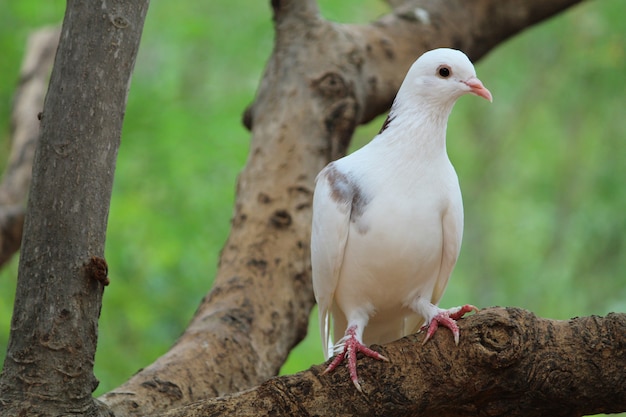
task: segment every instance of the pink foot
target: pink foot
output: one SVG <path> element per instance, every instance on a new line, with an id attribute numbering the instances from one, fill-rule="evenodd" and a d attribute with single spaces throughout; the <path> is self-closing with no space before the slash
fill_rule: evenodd
<path id="1" fill-rule="evenodd" d="M 472 305 L 466 305 L 442 311 L 433 317 L 429 324 L 423 326 L 421 330 L 427 329 L 426 335 L 423 342 L 424 345 L 434 334 L 441 324 L 451 330 L 454 338 L 455 344 L 458 345 L 459 341 L 459 329 L 456 320 L 460 319 L 465 314 L 472 311 L 478 312 L 478 308 Z"/>
<path id="2" fill-rule="evenodd" d="M 323 375 L 332 371 L 347 357 L 348 359 L 348 367 L 351 380 L 359 392 L 363 392 L 358 380 L 356 365 L 356 356 L 358 351 L 368 356 L 378 360 L 389 361 L 386 357 L 375 351 L 369 348 L 357 340 L 355 334 L 356 326 L 351 326 L 346 330 L 345 337 L 345 341 L 343 347 L 343 351 L 335 357 L 333 361 L 329 365 L 322 374 Z"/>

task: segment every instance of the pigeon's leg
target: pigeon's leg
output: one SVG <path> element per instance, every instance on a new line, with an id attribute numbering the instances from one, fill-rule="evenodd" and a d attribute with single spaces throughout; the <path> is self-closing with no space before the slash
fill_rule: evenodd
<path id="1" fill-rule="evenodd" d="M 459 329 L 456 321 L 463 317 L 467 313 L 474 311 L 477 312 L 478 308 L 469 304 L 448 309 L 442 309 L 434 305 L 429 302 L 425 302 L 421 297 L 413 305 L 414 311 L 426 318 L 426 324 L 420 329 L 426 331 L 426 335 L 423 342 L 424 345 L 434 334 L 440 325 L 444 326 L 451 330 L 454 338 L 455 344 L 459 344 Z"/>
<path id="2" fill-rule="evenodd" d="M 386 357 L 364 345 L 361 341 L 361 337 L 362 329 L 359 333 L 359 326 L 355 325 L 350 325 L 347 329 L 344 336 L 338 344 L 343 349 L 329 365 L 323 373 L 324 374 L 333 371 L 347 356 L 348 360 L 348 367 L 351 379 L 358 391 L 362 392 L 360 384 L 358 381 L 357 368 L 356 369 L 357 352 L 360 352 L 367 356 L 380 360 L 389 361 Z"/>

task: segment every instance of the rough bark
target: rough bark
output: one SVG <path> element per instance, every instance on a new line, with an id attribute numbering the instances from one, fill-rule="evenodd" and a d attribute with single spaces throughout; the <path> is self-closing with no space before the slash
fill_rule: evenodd
<path id="1" fill-rule="evenodd" d="M 390 363 L 359 357 L 359 374 L 365 391 L 358 394 L 351 381 L 346 368 L 342 367 L 329 375 L 321 375 L 324 366 L 316 366 L 295 375 L 271 379 L 255 389 L 231 396 L 194 404 L 163 414 L 169 417 L 224 416 L 372 416 L 469 417 L 479 416 L 506 417 L 572 417 L 592 414 L 618 412 L 626 410 L 626 314 L 610 314 L 605 317 L 586 317 L 560 321 L 538 318 L 528 311 L 514 308 L 489 308 L 459 322 L 462 336 L 461 345 L 455 346 L 450 333 L 438 332 L 433 340 L 422 346 L 423 335 L 413 335 L 376 349 L 390 359 Z"/>
<path id="2" fill-rule="evenodd" d="M 98 383 L 93 373 L 93 363 L 96 349 L 98 320 L 107 270 L 103 256 L 106 226 L 114 172 L 129 84 L 139 44 L 148 2 L 88 2 L 69 0 L 41 121 L 41 136 L 35 152 L 32 181 L 24 228 L 24 235 L 19 267 L 18 281 L 8 349 L 0 381 L 0 403 L 3 407 L 3 415 L 60 415 L 75 414 L 98 415 L 101 406 L 90 396 Z"/>
<path id="3" fill-rule="evenodd" d="M 314 0 L 272 0 L 276 35 L 275 45 L 254 102 L 244 115 L 244 122 L 252 131 L 251 149 L 246 166 L 238 179 L 237 194 L 231 233 L 222 253 L 214 288 L 202 302 L 188 328 L 170 351 L 121 386 L 99 398 L 120 415 L 142 415 L 254 387 L 276 374 L 292 347 L 305 336 L 310 309 L 314 303 L 310 280 L 309 241 L 312 191 L 315 176 L 328 161 L 344 154 L 356 126 L 371 119 L 388 108 L 409 65 L 425 50 L 444 45 L 463 49 L 475 60 L 508 37 L 575 4 L 579 0 L 517 1 L 482 0 L 469 3 L 458 0 L 413 2 L 368 25 L 342 25 L 321 19 Z"/>
<path id="4" fill-rule="evenodd" d="M 29 37 L 25 54 L 20 71 L 18 87 L 14 97 L 11 119 L 11 149 L 7 165 L 0 188 L 0 267 L 9 260 L 14 253 L 18 251 L 20 246 L 24 219 L 26 198 L 31 179 L 32 163 L 39 132 L 38 114 L 43 110 L 43 104 L 60 32 L 59 27 L 41 29 L 35 32 Z"/>

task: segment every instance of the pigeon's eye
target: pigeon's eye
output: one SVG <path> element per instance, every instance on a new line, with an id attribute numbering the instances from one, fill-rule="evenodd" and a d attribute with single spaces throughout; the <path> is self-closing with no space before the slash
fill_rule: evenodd
<path id="1" fill-rule="evenodd" d="M 438 75 L 442 78 L 448 78 L 451 74 L 451 70 L 448 66 L 444 65 L 441 65 L 437 70 Z"/>

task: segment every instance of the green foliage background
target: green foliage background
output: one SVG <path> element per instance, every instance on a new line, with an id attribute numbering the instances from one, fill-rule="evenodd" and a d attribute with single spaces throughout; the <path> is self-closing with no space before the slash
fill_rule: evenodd
<path id="1" fill-rule="evenodd" d="M 626 25 L 626 1 L 606 0 L 583 4 L 504 43 L 477 64 L 477 73 L 495 97 L 492 105 L 472 97 L 462 98 L 454 110 L 448 130 L 448 150 L 459 175 L 465 200 L 466 226 L 462 255 L 441 305 L 450 306 L 469 302 L 482 307 L 495 305 L 524 307 L 541 316 L 559 319 L 626 310 Z M 252 101 L 273 41 L 269 2 L 226 0 L 172 2 L 152 0 L 129 96 L 109 221 L 106 252 L 112 282 L 105 292 L 95 373 L 102 382 L 96 394 L 108 391 L 165 352 L 182 332 L 200 301 L 212 284 L 220 249 L 228 235 L 236 177 L 246 160 L 249 135 L 240 122 L 244 107 Z M 9 119 L 11 102 L 28 33 L 38 27 L 62 22 L 65 1 L 0 0 L 0 169 L 8 155 Z M 325 17 L 342 22 L 366 22 L 388 11 L 383 1 L 323 1 L 319 3 Z M 16 258 L 0 272 L 0 361 L 5 357 L 18 263 Z M 315 319 L 308 337 L 292 354 L 282 372 L 293 373 L 323 360 Z M 381 118 L 358 130 L 353 146 L 367 142 L 379 129 Z"/>

